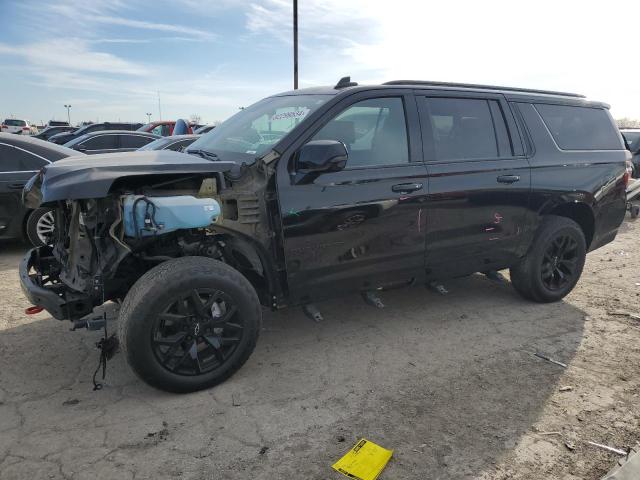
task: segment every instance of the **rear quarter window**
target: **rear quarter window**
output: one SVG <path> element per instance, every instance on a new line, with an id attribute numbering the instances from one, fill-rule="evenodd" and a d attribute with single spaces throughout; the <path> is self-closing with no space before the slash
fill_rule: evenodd
<path id="1" fill-rule="evenodd" d="M 623 146 L 619 135 L 612 122 L 610 117 L 605 109 L 575 106 L 543 104 L 535 104 L 536 109 L 559 147 L 564 150 L 622 150 Z"/>

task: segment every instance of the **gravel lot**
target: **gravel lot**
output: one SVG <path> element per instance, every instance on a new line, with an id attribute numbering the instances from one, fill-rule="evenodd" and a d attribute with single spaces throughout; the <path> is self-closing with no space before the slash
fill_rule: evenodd
<path id="1" fill-rule="evenodd" d="M 31 317 L 22 313 L 28 305 L 18 286 L 17 263 L 27 247 L 15 244 L 0 245 L 0 479 L 140 479 L 144 478 L 227 479 L 340 479 L 330 466 L 362 436 L 396 452 L 380 479 L 597 479 L 611 467 L 618 456 L 583 443 L 588 440 L 623 448 L 640 440 L 640 321 L 619 312 L 640 313 L 640 260 L 637 254 L 640 223 L 626 222 L 615 242 L 589 255 L 583 278 L 574 292 L 562 303 L 541 306 L 523 301 L 508 284 L 495 283 L 479 275 L 448 282 L 448 297 L 417 287 L 384 293 L 385 310 L 375 310 L 355 296 L 320 305 L 326 321 L 315 325 L 299 309 L 265 314 L 264 329 L 254 355 L 234 377 L 212 390 L 179 396 L 154 390 L 135 378 L 119 354 L 108 365 L 106 388 L 94 393 L 90 379 L 98 362 L 97 332 L 69 332 L 69 323 L 50 319 L 45 312 Z M 568 365 L 566 369 L 532 355 L 538 350 Z"/>

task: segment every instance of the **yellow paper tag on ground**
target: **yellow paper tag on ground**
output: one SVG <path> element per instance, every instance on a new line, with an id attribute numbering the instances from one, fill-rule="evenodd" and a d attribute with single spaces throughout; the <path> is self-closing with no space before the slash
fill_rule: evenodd
<path id="1" fill-rule="evenodd" d="M 361 439 L 353 448 L 332 466 L 337 471 L 350 478 L 358 480 L 374 480 L 379 476 L 391 457 L 393 452 L 365 439 Z"/>

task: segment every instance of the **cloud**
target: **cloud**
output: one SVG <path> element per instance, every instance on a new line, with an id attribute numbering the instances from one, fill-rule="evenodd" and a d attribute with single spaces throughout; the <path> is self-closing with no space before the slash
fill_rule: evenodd
<path id="1" fill-rule="evenodd" d="M 21 57 L 31 66 L 49 69 L 53 72 L 77 71 L 100 72 L 116 75 L 145 75 L 149 73 L 147 68 L 109 53 L 89 50 L 87 43 L 81 40 L 52 39 L 45 42 L 22 45 L 12 45 L 0 43 L 0 54 L 11 55 Z"/>
<path id="2" fill-rule="evenodd" d="M 90 21 L 97 23 L 122 26 L 131 28 L 175 33 L 190 36 L 202 40 L 212 40 L 217 37 L 215 34 L 202 30 L 184 26 L 130 19 L 116 16 L 97 15 L 90 17 Z"/>

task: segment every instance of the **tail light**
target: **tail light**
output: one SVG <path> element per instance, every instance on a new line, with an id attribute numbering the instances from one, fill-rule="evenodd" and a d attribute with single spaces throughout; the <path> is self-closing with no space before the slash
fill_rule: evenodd
<path id="1" fill-rule="evenodd" d="M 21 128 L 23 129 L 22 130 L 28 131 L 30 130 L 29 127 L 25 126 Z"/>

